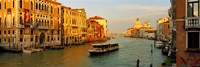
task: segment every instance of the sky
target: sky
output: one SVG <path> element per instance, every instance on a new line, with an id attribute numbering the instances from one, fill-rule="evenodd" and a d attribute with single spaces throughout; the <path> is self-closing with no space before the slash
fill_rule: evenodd
<path id="1" fill-rule="evenodd" d="M 95 16 L 99 16 L 107 19 L 108 28 L 108 32 L 111 33 L 121 33 L 125 32 L 128 28 L 133 27 L 133 23 L 135 22 L 137 17 L 141 19 L 140 20 L 143 24 L 145 20 L 150 22 L 152 26 L 156 27 L 156 21 L 161 18 L 166 17 L 168 17 L 168 10 L 170 6 L 170 0 L 56 0 L 66 6 L 73 8 L 85 8 L 87 13 L 87 18 Z"/>

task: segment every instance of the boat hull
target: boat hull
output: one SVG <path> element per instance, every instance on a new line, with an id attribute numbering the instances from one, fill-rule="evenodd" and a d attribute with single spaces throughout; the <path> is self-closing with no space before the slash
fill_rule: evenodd
<path id="1" fill-rule="evenodd" d="M 89 50 L 90 55 L 96 55 L 103 54 L 109 52 L 114 51 L 119 49 L 118 43 L 103 43 L 101 44 L 92 44 L 93 48 Z"/>
<path id="2" fill-rule="evenodd" d="M 89 50 L 90 55 L 98 55 L 110 52 L 118 50 L 120 48 L 115 48 L 117 49 L 114 49 L 102 52 L 96 52 L 92 51 L 94 52 L 90 51 Z"/>
<path id="3" fill-rule="evenodd" d="M 90 52 L 90 55 L 98 55 L 106 53 L 107 52 Z"/>

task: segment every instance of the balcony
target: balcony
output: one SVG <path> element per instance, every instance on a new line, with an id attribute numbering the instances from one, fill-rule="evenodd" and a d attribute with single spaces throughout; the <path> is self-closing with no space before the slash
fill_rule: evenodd
<path id="1" fill-rule="evenodd" d="M 70 24 L 71 27 L 78 27 L 78 25 L 76 24 Z"/>
<path id="2" fill-rule="evenodd" d="M 87 34 L 87 32 L 81 32 L 81 34 Z"/>
<path id="3" fill-rule="evenodd" d="M 192 29 L 196 28 L 200 28 L 200 17 L 188 17 L 187 19 L 186 17 L 185 28 L 187 29 L 191 29 L 194 28 Z"/>
<path id="4" fill-rule="evenodd" d="M 38 29 L 51 29 L 47 26 L 38 26 Z"/>

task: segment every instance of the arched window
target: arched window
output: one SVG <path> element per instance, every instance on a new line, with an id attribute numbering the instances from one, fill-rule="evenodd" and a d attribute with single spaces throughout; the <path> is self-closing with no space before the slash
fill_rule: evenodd
<path id="1" fill-rule="evenodd" d="M 43 19 L 42 22 L 41 26 L 43 26 Z"/>
<path id="2" fill-rule="evenodd" d="M 46 23 L 46 19 L 44 25 L 44 26 L 48 25 Z"/>
<path id="3" fill-rule="evenodd" d="M 51 20 L 51 26 L 53 26 L 53 20 Z"/>
<path id="4" fill-rule="evenodd" d="M 20 24 L 23 24 L 23 20 L 21 16 L 20 17 Z"/>
<path id="5" fill-rule="evenodd" d="M 58 13 L 58 15 L 60 11 L 59 8 L 57 9 Z"/>
<path id="6" fill-rule="evenodd" d="M 13 26 L 15 26 L 15 21 L 14 18 L 16 17 L 13 17 Z"/>
<path id="7" fill-rule="evenodd" d="M 6 17 L 4 20 L 4 27 L 6 27 Z"/>
<path id="8" fill-rule="evenodd" d="M 15 4 L 14 1 L 16 0 L 13 0 L 13 5 L 12 3 L 13 7 L 13 9 Z"/>
<path id="9" fill-rule="evenodd" d="M 46 12 L 47 10 L 47 6 L 45 4 L 44 9 Z"/>
<path id="10" fill-rule="evenodd" d="M 30 7 L 31 5 L 31 10 L 33 10 L 33 2 L 31 0 L 31 4 Z"/>
<path id="11" fill-rule="evenodd" d="M 42 11 L 43 9 L 43 3 L 41 7 L 42 7 Z"/>
<path id="12" fill-rule="evenodd" d="M 1 6 L 2 6 L 0 1 L 0 8 L 1 10 Z"/>
<path id="13" fill-rule="evenodd" d="M 48 35 L 47 39 L 48 43 L 50 41 L 50 37 Z"/>
<path id="14" fill-rule="evenodd" d="M 47 21 L 47 25 L 50 26 L 49 23 L 48 19 Z"/>
<path id="15" fill-rule="evenodd" d="M 37 10 L 38 8 L 38 4 L 37 2 L 35 6 L 36 8 Z"/>
<path id="16" fill-rule="evenodd" d="M 41 4 L 39 2 L 39 11 L 41 8 Z"/>
<path id="17" fill-rule="evenodd" d="M 1 16 L 0 19 L 0 29 L 1 27 L 1 23 L 2 25 L 1 20 Z"/>
<path id="18" fill-rule="evenodd" d="M 31 26 L 33 24 L 33 20 L 31 16 L 30 22 Z"/>
<path id="19" fill-rule="evenodd" d="M 6 3 L 5 1 L 4 8 L 5 10 L 6 8 Z"/>
<path id="20" fill-rule="evenodd" d="M 51 13 L 53 13 L 53 7 L 51 5 Z"/>
<path id="21" fill-rule="evenodd" d="M 20 0 L 20 8 L 22 8 L 22 0 Z"/>

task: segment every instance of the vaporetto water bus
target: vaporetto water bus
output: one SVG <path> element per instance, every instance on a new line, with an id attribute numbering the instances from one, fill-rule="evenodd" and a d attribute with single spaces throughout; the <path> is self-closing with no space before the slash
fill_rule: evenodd
<path id="1" fill-rule="evenodd" d="M 101 54 L 112 51 L 120 49 L 119 48 L 119 47 L 118 43 L 101 43 L 97 44 L 92 44 L 93 48 L 92 48 L 89 50 L 90 54 L 90 55 L 94 55 Z"/>

